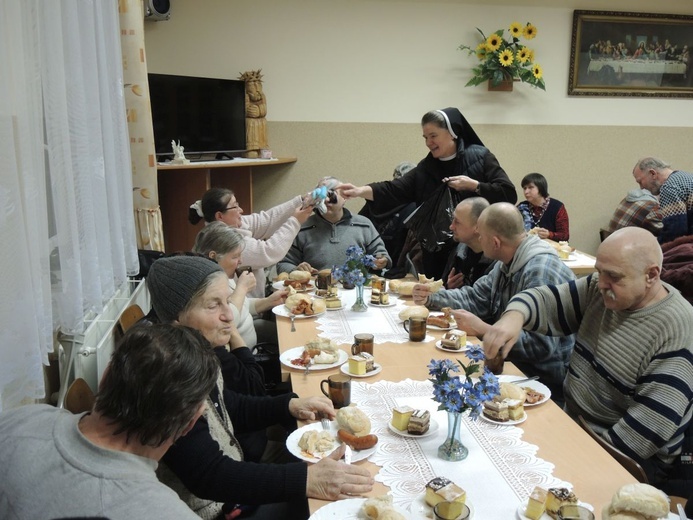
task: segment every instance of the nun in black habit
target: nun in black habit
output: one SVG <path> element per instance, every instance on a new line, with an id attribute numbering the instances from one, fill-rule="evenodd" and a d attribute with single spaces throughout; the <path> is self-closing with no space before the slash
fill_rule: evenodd
<path id="1" fill-rule="evenodd" d="M 423 134 L 429 153 L 413 170 L 398 179 L 372 183 L 359 187 L 349 184 L 338 186 L 345 198 L 364 197 L 374 214 L 382 214 L 407 202 L 415 202 L 418 207 L 409 224 L 421 243 L 423 267 L 426 276 L 440 279 L 451 250 L 456 246 L 449 228 L 451 221 L 451 211 L 439 216 L 438 229 L 442 236 L 436 240 L 427 240 L 425 226 L 419 226 L 420 221 L 430 216 L 433 199 L 438 199 L 444 190 L 449 189 L 452 208 L 463 199 L 476 196 L 485 197 L 490 203 L 501 202 L 517 203 L 517 194 L 515 188 L 493 153 L 488 150 L 458 109 L 450 107 L 442 110 L 429 111 L 421 120 Z"/>

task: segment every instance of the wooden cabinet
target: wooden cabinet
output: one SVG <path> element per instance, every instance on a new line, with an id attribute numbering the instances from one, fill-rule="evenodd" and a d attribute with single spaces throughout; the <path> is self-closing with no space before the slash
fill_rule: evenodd
<path id="1" fill-rule="evenodd" d="M 209 189 L 213 187 L 221 187 L 233 190 L 238 202 L 246 214 L 252 213 L 253 187 L 252 176 L 260 171 L 279 165 L 296 162 L 296 157 L 286 157 L 273 160 L 257 160 L 237 159 L 226 161 L 195 163 L 184 165 L 170 165 L 166 164 L 158 166 L 158 190 L 166 252 L 189 251 L 192 247 L 197 234 L 204 224 L 203 221 L 193 226 L 188 220 L 189 207 Z"/>

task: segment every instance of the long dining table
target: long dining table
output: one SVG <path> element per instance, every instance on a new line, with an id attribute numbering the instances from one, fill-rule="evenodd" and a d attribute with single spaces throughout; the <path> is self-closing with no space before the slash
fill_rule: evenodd
<path id="1" fill-rule="evenodd" d="M 559 407 L 550 399 L 541 405 L 526 409 L 528 417 L 521 425 L 507 428 L 521 428 L 521 440 L 537 447 L 536 457 L 553 465 L 553 476 L 572 485 L 576 497 L 594 507 L 596 518 L 600 518 L 603 505 L 608 504 L 619 486 L 637 481 Z M 369 307 L 367 314 L 354 312 L 349 309 L 349 291 L 342 291 L 343 300 L 347 303 L 343 309 L 329 315 L 332 320 L 347 325 L 358 320 L 362 329 L 356 332 L 376 332 L 374 354 L 376 361 L 382 368 L 380 372 L 368 378 L 353 378 L 352 382 L 372 384 L 380 382 L 425 381 L 429 378 L 427 366 L 432 359 L 455 359 L 461 357 L 435 348 L 435 342 L 445 333 L 435 330 L 428 330 L 428 342 L 410 342 L 402 327 L 402 337 L 394 341 L 378 341 L 378 331 L 388 328 L 384 324 L 393 321 L 395 313 L 384 314 L 388 309 Z M 281 353 L 300 346 L 324 333 L 316 317 L 296 320 L 294 332 L 287 317 L 277 316 L 277 326 Z M 293 391 L 302 397 L 321 395 L 320 382 L 332 374 L 340 373 L 339 367 L 323 370 L 306 370 L 282 366 L 290 379 Z M 382 467 L 367 459 L 357 463 L 368 469 L 374 477 Z M 508 520 L 515 517 L 513 508 L 513 514 L 503 513 L 498 516 L 476 516 L 477 520 Z M 390 489 L 381 482 L 377 482 L 368 496 L 375 496 L 387 493 Z M 309 505 L 312 514 L 330 502 L 310 498 Z M 503 374 L 521 374 L 512 363 L 506 362 Z M 411 299 L 400 298 L 395 311 L 411 304 Z M 342 342 L 338 347 L 349 355 L 352 342 Z M 445 440 L 444 432 L 439 432 L 440 441 Z M 527 497 L 518 497 L 518 505 Z M 465 460 L 454 464 L 465 465 Z M 370 320 L 372 330 L 367 330 Z M 477 338 L 467 338 L 474 343 Z"/>

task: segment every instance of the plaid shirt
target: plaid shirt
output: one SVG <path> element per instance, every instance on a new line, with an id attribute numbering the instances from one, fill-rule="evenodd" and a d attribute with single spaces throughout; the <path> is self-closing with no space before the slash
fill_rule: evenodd
<path id="1" fill-rule="evenodd" d="M 656 236 L 662 230 L 662 214 L 657 202 L 650 200 L 639 200 L 631 202 L 624 198 L 619 204 L 614 213 L 608 227 L 609 232 L 613 232 L 624 227 L 632 226 L 643 228 L 651 232 Z"/>
<path id="2" fill-rule="evenodd" d="M 428 306 L 437 309 L 448 306 L 454 309 L 464 309 L 474 314 L 486 322 L 493 324 L 499 319 L 511 298 L 523 290 L 540 286 L 564 283 L 575 279 L 574 273 L 559 259 L 553 247 L 535 236 L 529 236 L 523 240 L 509 265 L 497 262 L 490 273 L 476 281 L 474 285 L 450 290 L 442 290 L 430 296 Z M 515 364 L 528 375 L 538 375 L 556 397 L 562 396 L 562 385 L 574 343 L 574 336 L 562 337 L 551 337 L 523 330 L 518 341 L 508 355 L 508 360 Z"/>
<path id="3" fill-rule="evenodd" d="M 674 171 L 662 185 L 660 189 L 660 205 L 663 217 L 663 228 L 658 238 L 660 243 L 665 243 L 673 240 L 681 236 L 693 234 L 693 174 L 681 171 Z"/>

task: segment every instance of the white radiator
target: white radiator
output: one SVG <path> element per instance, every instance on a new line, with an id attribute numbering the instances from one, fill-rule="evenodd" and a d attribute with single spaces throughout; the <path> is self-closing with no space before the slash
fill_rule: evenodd
<path id="1" fill-rule="evenodd" d="M 101 376 L 109 360 L 115 344 L 115 332 L 116 324 L 123 310 L 132 304 L 138 304 L 146 314 L 150 308 L 149 295 L 144 280 L 132 280 L 127 282 L 118 290 L 116 294 L 106 305 L 103 312 L 88 320 L 86 329 L 83 334 L 74 335 L 58 334 L 59 348 L 60 390 L 57 399 L 58 406 L 62 407 L 65 393 L 70 383 L 76 378 L 83 378 L 96 394 Z"/>

